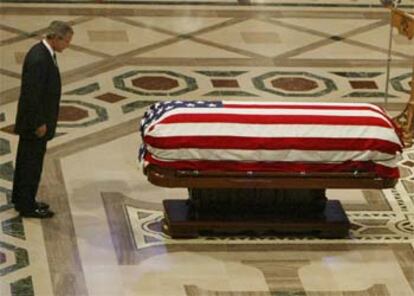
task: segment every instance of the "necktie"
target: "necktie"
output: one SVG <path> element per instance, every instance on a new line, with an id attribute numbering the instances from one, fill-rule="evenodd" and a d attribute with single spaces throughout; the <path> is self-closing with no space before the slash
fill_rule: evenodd
<path id="1" fill-rule="evenodd" d="M 54 63 L 56 67 L 58 66 L 57 62 L 56 55 L 57 54 L 53 53 L 53 57 Z"/>

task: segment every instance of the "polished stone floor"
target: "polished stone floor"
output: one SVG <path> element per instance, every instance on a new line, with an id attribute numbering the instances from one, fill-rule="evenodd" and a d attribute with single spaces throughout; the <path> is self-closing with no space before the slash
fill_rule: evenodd
<path id="1" fill-rule="evenodd" d="M 203 0 L 167 1 L 54 1 L 50 3 L 30 3 L 26 1 L 7 1 L 0 4 L 0 295 L 78 295 L 207 296 L 344 295 L 414 295 L 414 149 L 405 149 L 400 161 L 401 179 L 393 190 L 328 190 L 328 197 L 341 200 L 352 223 L 351 235 L 345 239 L 326 240 L 309 237 L 204 237 L 188 240 L 172 239 L 161 232 L 162 200 L 166 198 L 186 198 L 186 190 L 156 187 L 148 183 L 137 162 L 137 152 L 140 142 L 138 124 L 147 106 L 158 101 L 173 99 L 259 100 L 293 102 L 370 102 L 386 108 L 393 116 L 402 111 L 408 99 L 414 51 L 414 43 L 394 31 L 388 103 L 384 99 L 389 31 L 389 12 L 375 0 L 283 0 Z M 63 94 L 57 136 L 49 145 L 39 196 L 50 204 L 57 214 L 52 220 L 21 219 L 10 204 L 10 197 L 17 139 L 12 133 L 19 89 L 22 61 L 28 48 L 40 39 L 48 23 L 54 19 L 70 21 L 75 31 L 71 47 L 57 57 L 63 80 Z M 404 0 L 401 9 L 414 12 L 414 0 Z"/>

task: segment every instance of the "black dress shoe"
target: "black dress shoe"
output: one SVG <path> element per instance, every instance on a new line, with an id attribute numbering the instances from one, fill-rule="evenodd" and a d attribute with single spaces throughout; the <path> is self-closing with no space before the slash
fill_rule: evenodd
<path id="1" fill-rule="evenodd" d="M 50 208 L 49 204 L 42 202 L 35 202 L 34 207 L 41 210 L 48 210 Z M 22 210 L 18 207 L 15 205 L 14 207 L 16 211 L 21 212 Z"/>
<path id="2" fill-rule="evenodd" d="M 46 218 L 50 218 L 54 216 L 54 212 L 51 211 L 47 209 L 42 209 L 38 208 L 30 211 L 20 211 L 20 216 L 30 218 L 37 218 L 41 219 Z"/>
<path id="3" fill-rule="evenodd" d="M 35 203 L 37 207 L 37 208 L 42 210 L 46 210 L 50 208 L 49 204 L 42 202 L 37 202 Z"/>

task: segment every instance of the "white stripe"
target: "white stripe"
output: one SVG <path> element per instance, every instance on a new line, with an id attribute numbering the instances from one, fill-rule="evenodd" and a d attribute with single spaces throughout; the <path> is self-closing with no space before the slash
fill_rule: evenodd
<path id="1" fill-rule="evenodd" d="M 329 125 L 274 124 L 244 124 L 222 123 L 179 123 L 177 124 L 157 124 L 152 130 L 145 134 L 149 136 L 156 137 L 187 136 L 235 136 L 269 138 L 312 138 L 316 137 L 321 138 L 357 138 L 380 139 L 392 142 L 400 145 L 400 141 L 393 129 L 374 126 Z"/>
<path id="2" fill-rule="evenodd" d="M 371 161 L 391 167 L 396 167 L 398 158 L 394 155 L 372 151 L 315 151 L 293 150 L 248 150 L 226 149 L 158 149 L 148 146 L 148 150 L 154 158 L 164 161 L 196 160 L 217 161 L 261 162 L 273 162 L 277 161 L 290 162 L 307 162 L 316 164 L 327 163 L 342 163 L 346 161 Z"/>

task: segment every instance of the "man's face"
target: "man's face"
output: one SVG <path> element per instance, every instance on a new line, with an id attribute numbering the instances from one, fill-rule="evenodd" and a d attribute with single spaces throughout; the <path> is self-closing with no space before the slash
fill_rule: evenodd
<path id="1" fill-rule="evenodd" d="M 55 50 L 53 51 L 61 52 L 69 46 L 72 39 L 73 33 L 67 33 L 63 38 L 61 37 L 55 37 L 52 42 L 52 48 Z"/>

